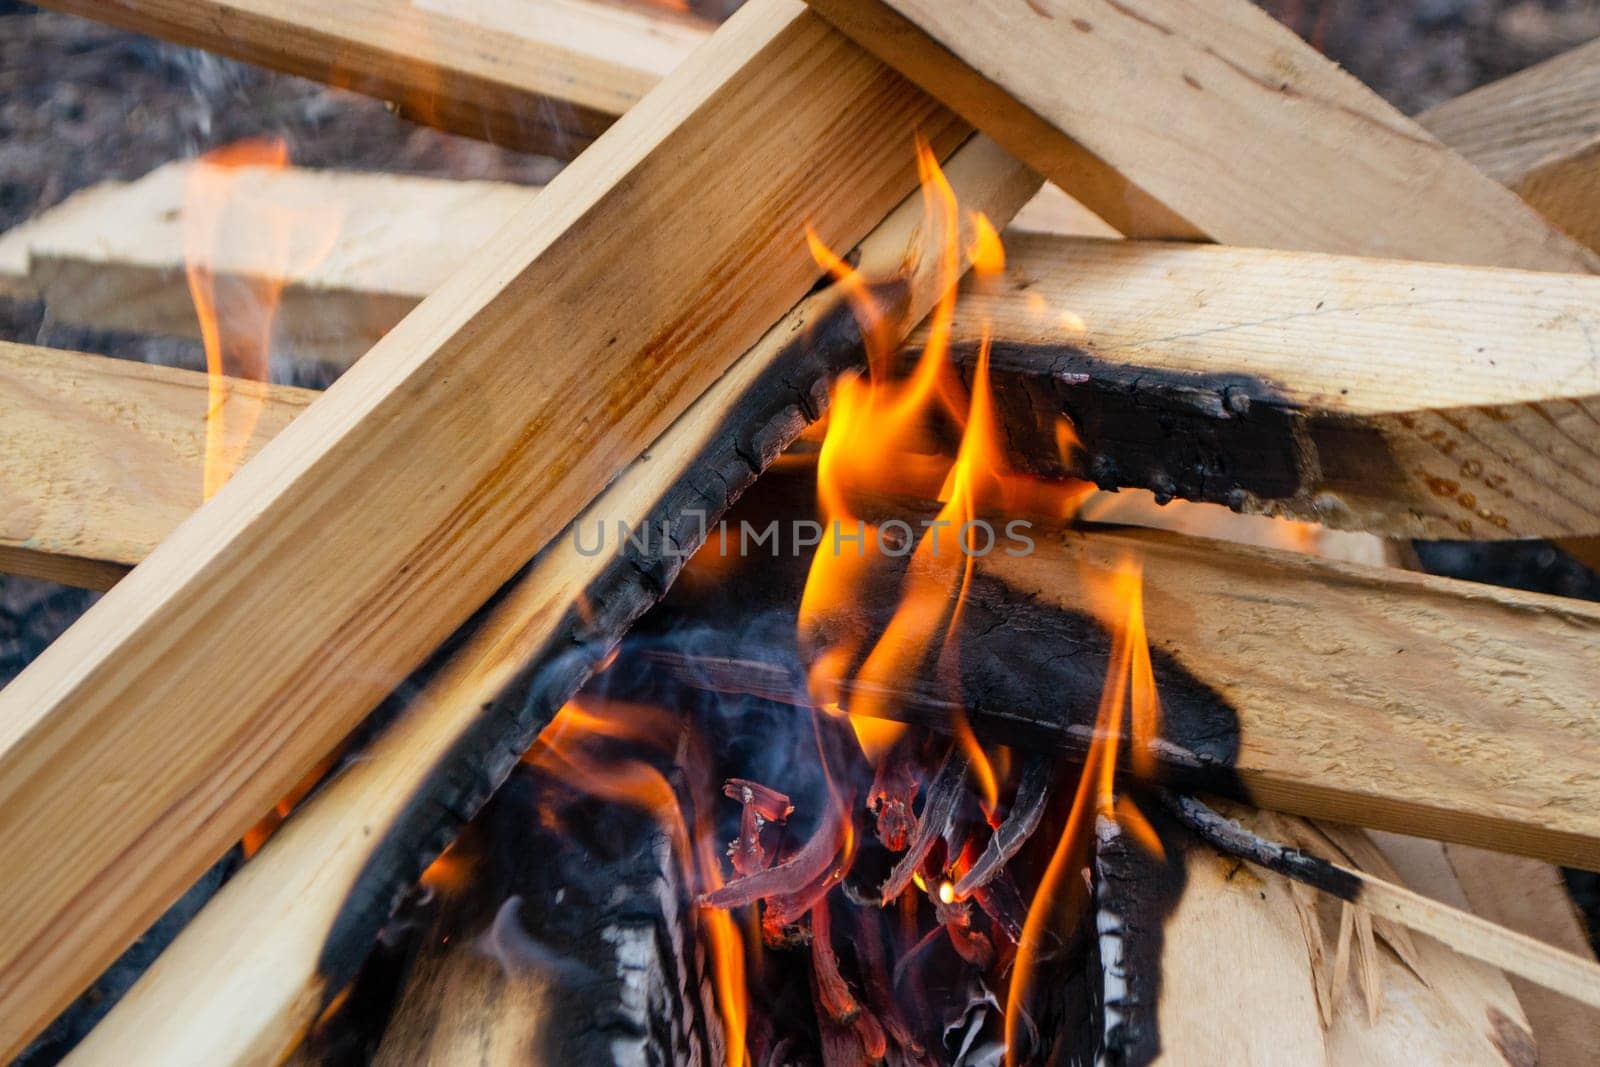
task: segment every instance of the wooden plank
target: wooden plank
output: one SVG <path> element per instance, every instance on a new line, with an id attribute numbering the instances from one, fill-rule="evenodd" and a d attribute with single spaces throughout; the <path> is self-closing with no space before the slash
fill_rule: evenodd
<path id="1" fill-rule="evenodd" d="M 810 0 L 818 11 L 1129 236 L 1214 239 L 1222 243 L 1564 271 L 1589 271 L 1596 261 L 1581 248 L 1248 0 L 1195 4 L 1177 0 L 1146 0 L 1135 7 L 1087 0 L 1013 0 L 977 5 L 928 0 Z"/>
<path id="2" fill-rule="evenodd" d="M 1153 531 L 1075 530 L 1040 521 L 1028 531 L 1033 548 L 1003 539 L 974 565 L 956 637 L 962 700 L 976 732 L 994 742 L 1083 750 L 1088 741 L 1111 650 L 1094 581 L 1132 560 L 1142 561 L 1144 616 L 1161 704 L 1161 739 L 1152 748 L 1163 777 L 1186 789 L 1233 793 L 1269 809 L 1501 850 L 1588 868 L 1600 866 L 1600 774 L 1587 755 L 1600 740 L 1590 683 L 1600 665 L 1600 605 Z M 947 721 L 952 701 L 947 679 L 917 676 L 895 683 L 893 697 L 871 702 L 937 725 Z M 763 676 L 760 650 L 750 645 L 705 674 L 717 686 L 781 694 L 790 683 Z M 804 563 L 791 576 L 763 557 L 760 582 L 740 589 L 776 611 L 805 583 Z M 840 633 L 880 633 L 895 604 L 868 601 L 840 612 Z M 861 503 L 866 515 L 928 518 L 933 507 Z M 793 515 L 810 515 L 810 496 L 803 485 L 783 496 Z M 1044 648 L 1070 650 L 1066 655 L 1040 656 Z"/>
<path id="3" fill-rule="evenodd" d="M 278 353 L 348 367 L 535 198 L 539 188 L 508 183 L 291 168 L 239 168 L 231 172 L 232 193 L 251 213 L 338 227 L 325 256 L 285 264 L 263 230 L 241 226 L 219 233 L 200 261 L 219 277 L 281 278 L 284 284 L 277 321 Z M 96 185 L 0 236 L 0 295 L 46 301 L 53 320 L 86 327 L 200 338 L 187 278 L 182 212 L 192 161 L 164 165 L 136 181 Z M 1046 187 L 1017 217 L 1018 229 L 1114 236 L 1115 232 L 1054 187 Z"/>
<path id="4" fill-rule="evenodd" d="M 1446 845 L 1397 835 L 1381 834 L 1377 841 L 1407 872 L 1420 871 L 1418 878 L 1407 877 L 1413 888 L 1454 907 L 1469 909 L 1493 922 L 1592 961 L 1595 953 L 1558 868 L 1537 861 L 1462 845 Z M 1510 980 L 1531 1024 L 1543 1063 L 1580 1063 L 1600 1040 L 1600 1011 L 1579 1009 L 1570 999 L 1514 975 Z"/>
<path id="5" fill-rule="evenodd" d="M 229 197 L 244 218 L 260 219 L 261 225 L 224 228 L 199 253 L 198 263 L 220 278 L 281 278 L 284 284 L 276 321 L 278 349 L 296 357 L 349 365 L 470 259 L 479 248 L 531 204 L 539 189 L 500 182 L 454 181 L 366 173 L 256 167 L 230 170 Z M 200 332 L 187 279 L 183 210 L 195 163 L 169 163 L 133 182 L 91 186 L 49 211 L 0 236 L 0 294 L 47 301 L 53 320 L 87 327 L 199 338 Z M 331 229 L 325 254 L 286 261 L 279 246 L 285 234 L 271 232 L 279 224 L 289 235 L 312 225 Z"/>
<path id="6" fill-rule="evenodd" d="M 1223 852 L 1287 875 L 1297 881 L 1371 913 L 1374 923 L 1383 919 L 1399 928 L 1426 935 L 1467 955 L 1522 977 L 1592 1007 L 1600 1007 L 1600 967 L 1591 956 L 1580 957 L 1545 944 L 1466 911 L 1428 897 L 1390 878 L 1350 863 L 1350 854 L 1369 856 L 1382 864 L 1382 853 L 1365 835 L 1327 824 L 1320 831 L 1302 823 L 1285 822 L 1302 827 L 1292 842 L 1264 838 L 1215 810 L 1197 797 L 1166 795 L 1163 805 L 1186 827 Z M 1349 851 L 1307 846 L 1306 838 L 1340 841 Z"/>
<path id="7" fill-rule="evenodd" d="M 75 1064 L 229 1063 L 253 1057 L 271 1059 L 292 1045 L 369 949 L 397 894 L 410 886 L 464 818 L 483 802 L 547 720 L 626 629 L 669 585 L 681 560 L 581 552 L 576 536 L 563 535 L 541 554 L 373 747 L 313 797 L 199 915 L 76 1053 Z M 832 346 L 859 360 L 853 326 L 839 339 L 839 322 L 854 323 L 829 292 L 806 300 L 773 329 L 646 451 L 651 460 L 630 465 L 571 529 L 601 521 L 653 529 L 671 519 L 689 551 L 723 509 L 756 475 L 752 459 L 769 463 L 815 414 L 829 366 L 814 353 Z M 936 256 L 919 254 L 921 203 L 909 200 L 858 247 L 862 271 L 888 275 L 915 266 L 906 281 L 906 319 L 885 326 L 903 333 L 937 297 Z M 947 176 L 963 204 L 1003 221 L 1036 189 L 1038 179 L 985 138 L 975 138 L 946 164 Z M 772 402 L 781 401 L 769 416 L 750 415 L 751 428 L 731 433 L 726 413 Z M 676 524 L 685 501 L 707 512 L 706 523 Z M 272 937 L 262 934 L 262 916 L 273 916 Z"/>
<path id="8" fill-rule="evenodd" d="M 1154 760 L 1177 787 L 1243 795 L 1260 807 L 1600 868 L 1600 772 L 1588 755 L 1600 738 L 1591 684 L 1600 663 L 1600 605 L 1161 532 L 1078 529 L 1038 519 L 1026 533 L 1033 544 L 1000 532 L 950 598 L 965 594 L 958 629 L 949 639 L 960 672 L 957 696 L 980 736 L 994 742 L 1082 750 L 1090 738 L 1111 650 L 1103 591 L 1108 577 L 1133 560 L 1142 566 L 1143 606 L 1163 724 Z M 753 611 L 793 611 L 809 571 L 809 557 L 790 564 L 764 556 L 743 566 L 732 552 L 716 590 L 678 590 L 674 611 L 692 614 L 734 601 Z M 782 665 L 795 653 L 740 632 L 736 648 L 719 650 L 712 644 L 677 677 L 689 684 L 791 700 L 797 683 Z M 871 707 L 940 725 L 948 722 L 953 695 L 950 676 L 930 671 L 875 685 Z M 814 514 L 813 480 L 788 470 L 767 475 L 762 512 L 736 516 L 755 525 Z M 893 597 L 865 597 L 839 609 L 817 641 L 823 648 L 840 635 L 879 635 L 896 607 Z M 930 520 L 936 505 L 856 498 L 857 513 L 871 519 Z"/>
<path id="9" fill-rule="evenodd" d="M 202 503 L 208 393 L 204 374 L 0 342 L 0 562 L 0 570 L 106 589 L 142 559 Z M 246 421 L 235 416 L 248 410 L 255 424 L 244 448 L 251 456 L 309 406 L 316 392 L 238 381 L 227 396 L 224 426 L 239 427 Z"/>
<path id="10" fill-rule="evenodd" d="M 414 120 L 518 149 L 572 158 L 707 37 L 707 26 L 697 21 L 596 0 L 346 0 L 331 4 L 311 0 L 50 0 L 43 5 L 384 99 Z"/>
<path id="11" fill-rule="evenodd" d="M 1087 608 L 1075 566 L 1108 567 L 1124 554 L 1143 558 L 1146 620 L 1152 644 L 1174 674 L 1157 682 L 1176 745 L 1183 746 L 1183 724 L 1201 722 L 1201 707 L 1227 708 L 1239 725 L 1232 772 L 1254 802 L 1273 809 L 1518 853 L 1589 868 L 1600 866 L 1600 776 L 1585 756 L 1600 739 L 1600 728 L 1589 714 L 1591 681 L 1600 665 L 1600 607 L 1436 578 L 1150 533 L 1065 534 L 1045 540 L 1031 557 L 991 559 L 990 572 L 1017 593 L 1078 610 Z M 994 723 L 1030 718 L 1021 700 L 988 705 Z M 1062 678 L 1040 679 L 1054 709 L 1063 705 Z M 1182 755 L 1167 754 L 1176 771 Z"/>
<path id="12" fill-rule="evenodd" d="M 1438 105 L 1417 117 L 1420 124 L 1466 157 L 1486 174 L 1517 192 L 1546 218 L 1591 248 L 1600 247 L 1600 138 L 1600 42 L 1594 42 Z"/>
<path id="13" fill-rule="evenodd" d="M 1600 279 L 1225 248 L 1079 240 L 1010 231 L 1007 279 L 963 295 L 952 331 L 966 357 L 987 321 L 996 333 L 994 388 L 1006 414 L 1016 463 L 1056 475 L 1067 470 L 1115 485 L 1165 489 L 1178 495 L 1399 536 L 1500 538 L 1585 533 L 1600 529 L 1600 491 L 1593 478 L 1600 377 L 1589 339 L 1600 336 Z M 142 559 L 199 503 L 204 384 L 199 375 L 13 346 L 0 349 L 0 410 L 7 414 L 0 440 L 0 497 L 10 505 L 0 541 L 11 565 L 104 587 Z M 254 435 L 265 441 L 306 405 L 307 393 L 270 387 Z M 1071 415 L 1084 443 L 1069 469 L 1057 463 L 1056 415 Z M 1101 499 L 1089 517 L 1123 522 L 1116 500 Z"/>
<path id="14" fill-rule="evenodd" d="M 1600 279 L 1230 248 L 1014 235 L 1005 283 L 966 293 L 958 306 L 954 338 L 969 357 L 986 323 L 993 324 L 995 385 L 1019 455 L 1054 474 L 1056 416 L 1069 414 L 1083 443 L 1071 468 L 1108 486 L 1130 486 L 1397 536 L 1490 538 L 1555 536 L 1600 533 L 1600 483 L 1593 475 L 1600 452 Z"/>
<path id="15" fill-rule="evenodd" d="M 850 247 L 916 184 L 909 132 L 920 128 L 942 156 L 968 135 L 964 126 L 795 2 L 757 0 L 547 188 L 537 211 L 516 221 L 392 332 L 0 694 L 0 857 L 9 905 L 0 924 L 0 1049 L 13 1052 L 475 609 L 554 536 L 812 286 L 817 271 L 800 236 L 807 222 L 833 247 Z M 98 783 L 102 803 L 84 803 L 86 782 Z"/>
<path id="16" fill-rule="evenodd" d="M 1129 1015 L 1148 1011 L 1165 1054 L 1158 1063 L 1387 1063 L 1402 1050 L 1419 1061 L 1506 1067 L 1508 1039 L 1528 1044 L 1527 1025 L 1511 987 L 1498 971 L 1427 938 L 1414 938 L 1380 920 L 1374 924 L 1379 951 L 1367 956 L 1356 946 L 1343 986 L 1339 981 L 1337 934 L 1345 905 L 1271 871 L 1216 852 L 1181 829 L 1161 823 L 1163 841 L 1182 866 L 1181 894 L 1166 921 L 1140 923 L 1139 891 L 1165 871 L 1135 847 L 1101 838 L 1100 870 L 1132 879 L 1120 909 L 1136 921 L 1123 925 L 1134 952 L 1128 969 L 1160 966 L 1148 1002 L 1130 997 Z M 1289 819 L 1230 806 L 1227 814 L 1253 830 L 1273 836 Z M 1387 877 L 1390 873 L 1337 854 L 1340 863 Z M 1141 938 L 1150 938 L 1146 954 L 1136 952 Z M 1368 1003 L 1368 990 L 1375 990 L 1380 1004 Z"/>

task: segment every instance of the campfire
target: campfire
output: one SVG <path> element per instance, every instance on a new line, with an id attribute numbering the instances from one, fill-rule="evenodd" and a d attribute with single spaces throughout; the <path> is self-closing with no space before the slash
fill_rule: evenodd
<path id="1" fill-rule="evenodd" d="M 1331 4 L 1268 13 L 1251 4 L 837 0 L 527 0 L 520 15 L 460 0 L 305 11 L 270 0 L 107 6 L 50 5 L 338 86 L 317 116 L 375 95 L 411 121 L 544 157 L 536 186 L 317 169 L 291 161 L 290 139 L 250 137 L 79 195 L 0 236 L 0 292 L 119 350 L 128 335 L 190 338 L 187 370 L 2 341 L 0 571 L 108 591 L 0 693 L 0 864 L 8 871 L 0 991 L 5 1049 L 21 1063 L 537 1063 L 1002 1065 L 1257 1062 L 1577 1063 L 1600 1037 L 1600 969 L 1559 866 L 1600 871 L 1594 678 L 1600 610 L 1580 599 L 1424 574 L 1441 553 L 1548 540 L 1581 564 L 1600 530 L 1594 233 L 1592 123 L 1560 101 L 1600 102 L 1600 50 L 1584 48 L 1408 120 L 1318 51 L 1350 31 Z"/>

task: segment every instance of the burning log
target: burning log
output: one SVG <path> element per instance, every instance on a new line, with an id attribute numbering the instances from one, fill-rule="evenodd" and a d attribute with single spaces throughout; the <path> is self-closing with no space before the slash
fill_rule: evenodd
<path id="1" fill-rule="evenodd" d="M 840 695 L 845 708 L 894 706 L 906 717 L 943 725 L 962 707 L 985 739 L 1084 750 L 1112 645 L 1085 579 L 1111 572 L 1122 558 L 1143 558 L 1145 613 L 1162 713 L 1162 739 L 1152 754 L 1166 776 L 1218 792 L 1242 793 L 1263 807 L 1526 854 L 1575 866 L 1600 867 L 1599 780 L 1583 755 L 1600 737 L 1588 715 L 1588 681 L 1599 667 L 1600 609 L 1585 603 L 1153 532 L 1080 532 L 1035 522 L 1026 545 L 998 545 L 974 563 L 956 643 L 961 685 L 953 692 L 934 678 L 907 679 L 863 702 L 854 681 Z M 805 576 L 763 557 L 757 585 L 729 578 L 734 603 L 791 611 Z M 755 522 L 769 514 L 807 514 L 808 487 L 778 484 L 774 475 L 764 480 Z M 851 604 L 840 630 L 871 633 L 881 631 L 889 607 L 868 601 Z M 684 591 L 668 602 L 676 613 L 726 610 Z M 790 649 L 766 654 L 767 663 L 796 662 Z M 721 669 L 724 685 L 741 671 L 729 661 Z M 783 691 L 769 676 L 754 688 Z M 727 660 L 756 658 L 748 646 Z"/>
<path id="2" fill-rule="evenodd" d="M 1013 858 L 1037 829 L 1050 797 L 1050 778 L 1054 769 L 1049 759 L 1036 755 L 1030 757 L 1019 782 L 1016 796 L 1005 819 L 995 830 L 983 853 L 954 886 L 953 893 L 959 899 L 964 899 L 985 886 L 1002 874 L 1004 866 Z"/>
<path id="3" fill-rule="evenodd" d="M 685 508 L 704 508 L 709 523 L 816 413 L 829 372 L 859 357 L 860 335 L 832 292 L 809 299 L 777 326 L 648 450 L 657 461 L 633 465 L 599 497 L 577 524 L 622 520 L 636 530 L 671 525 L 674 534 L 649 557 L 636 550 L 603 559 L 581 553 L 571 535 L 554 540 L 475 630 L 463 635 L 426 688 L 372 748 L 305 806 L 199 917 L 79 1050 L 80 1063 L 126 1063 L 131 1047 L 155 1062 L 226 1062 L 252 1048 L 282 1052 L 353 973 L 395 900 L 499 782 L 539 729 L 628 627 L 671 583 L 685 555 L 706 535 L 707 526 L 683 518 Z M 921 202 L 913 196 L 862 243 L 861 270 L 889 275 L 902 267 L 907 322 L 885 321 L 884 328 L 901 333 L 930 307 L 941 288 L 935 258 L 921 254 Z M 1003 221 L 1031 196 L 1038 180 L 981 137 L 954 155 L 945 172 L 965 202 Z M 283 916 L 273 939 L 259 937 L 260 915 Z"/>
<path id="4" fill-rule="evenodd" d="M 749 875 L 770 866 L 772 859 L 771 850 L 763 843 L 762 832 L 770 824 L 782 824 L 793 811 L 793 805 L 786 795 L 763 785 L 743 779 L 731 779 L 725 784 L 724 795 L 740 802 L 742 810 L 739 837 L 729 844 L 729 854 L 734 870 L 741 875 Z"/>
<path id="5" fill-rule="evenodd" d="M 773 240 L 812 224 L 821 240 L 849 248 L 917 184 L 905 133 L 919 126 L 942 157 L 968 136 L 965 127 L 806 11 L 774 0 L 748 5 L 597 148 L 569 167 L 545 193 L 538 214 L 506 229 L 477 260 L 422 304 L 172 537 L 152 562 L 116 587 L 0 694 L 0 716 L 12 724 L 0 756 L 0 868 L 11 872 L 0 959 L 0 1047 L 13 1052 L 502 585 L 564 529 L 816 282 L 808 249 Z M 81 782 L 119 782 L 114 804 L 82 804 Z M 685 210 L 717 187 L 719 211 Z"/>
<path id="6" fill-rule="evenodd" d="M 968 761 L 954 746 L 947 755 L 938 773 L 929 785 L 923 807 L 903 854 L 880 889 L 880 897 L 886 903 L 898 897 L 910 884 L 937 841 L 948 838 L 953 827 L 957 802 L 965 795 L 964 779 L 968 770 Z"/>
<path id="7" fill-rule="evenodd" d="M 360 91 L 395 104 L 407 118 L 523 150 L 570 158 L 584 148 L 707 37 L 707 26 L 697 20 L 638 12 L 594 0 L 536 0 L 516 17 L 496 16 L 492 9 L 459 0 L 435 0 L 423 8 L 397 0 L 350 0 L 326 7 L 285 0 L 177 0 L 111 4 L 74 0 L 51 0 L 47 6 L 300 76 Z"/>
<path id="8" fill-rule="evenodd" d="M 487 1064 L 653 1062 L 712 1066 L 724 1062 L 704 957 L 700 957 L 678 863 L 661 828 L 640 813 L 608 807 L 600 817 L 524 769 L 514 774 L 448 854 L 464 872 L 451 883 L 427 889 L 427 900 L 404 911 L 397 924 L 423 926 L 414 936 L 419 947 L 372 1062 L 383 1067 L 470 1062 Z"/>
<path id="9" fill-rule="evenodd" d="M 1596 262 L 1590 255 L 1248 0 L 1195 6 L 1174 2 L 1142 3 L 1137 12 L 1076 0 L 1049 5 L 1011 4 L 999 9 L 916 0 L 811 0 L 813 6 L 858 41 L 966 117 L 1128 236 L 1215 240 L 1229 244 L 1391 256 L 1544 270 L 1589 271 Z M 1064 64 L 1102 74 L 1068 91 L 1049 73 Z M 1233 165 L 1218 166 L 1219 147 Z"/>
<path id="10" fill-rule="evenodd" d="M 958 306 L 954 338 L 969 366 L 982 331 L 993 332 L 993 386 L 1019 460 L 1042 474 L 1077 474 L 1109 488 L 1138 486 L 1157 493 L 1399 536 L 1498 538 L 1600 533 L 1600 495 L 1586 476 L 1600 449 L 1590 409 L 1600 409 L 1600 377 L 1588 340 L 1600 327 L 1600 279 L 1225 248 L 1139 244 L 1017 234 L 1004 282 L 972 289 Z M 1055 430 L 1063 413 L 1071 419 L 1082 445 L 1064 470 Z"/>

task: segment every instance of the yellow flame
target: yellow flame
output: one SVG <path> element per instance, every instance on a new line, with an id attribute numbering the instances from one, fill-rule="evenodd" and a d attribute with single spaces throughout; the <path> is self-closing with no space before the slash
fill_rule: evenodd
<path id="1" fill-rule="evenodd" d="M 1158 734 L 1160 713 L 1144 620 L 1142 567 L 1136 559 L 1120 559 L 1108 579 L 1090 582 L 1099 615 L 1113 634 L 1106 679 L 1097 711 L 1093 736 L 1066 824 L 1029 909 L 1019 944 L 1006 1004 L 1006 1061 L 1009 1067 L 1016 1064 L 1026 1005 L 1033 986 L 1043 941 L 1052 923 L 1073 911 L 1061 907 L 1063 893 L 1071 884 L 1067 875 L 1078 866 L 1076 859 L 1087 846 L 1091 815 L 1111 819 L 1153 854 L 1162 855 L 1161 842 L 1141 812 L 1115 789 L 1115 776 L 1127 719 L 1130 767 L 1136 775 L 1147 776 L 1155 771 L 1152 743 Z"/>

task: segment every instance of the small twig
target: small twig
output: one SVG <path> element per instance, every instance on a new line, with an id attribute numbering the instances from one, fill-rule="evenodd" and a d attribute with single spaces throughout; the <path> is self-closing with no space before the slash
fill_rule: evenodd
<path id="1" fill-rule="evenodd" d="M 1267 840 L 1224 817 L 1195 798 L 1163 792 L 1163 803 L 1183 824 L 1215 848 L 1330 893 L 1417 932 L 1426 934 L 1467 956 L 1594 1007 L 1600 1007 L 1600 965 L 1365 872 L 1350 869 Z"/>
<path id="2" fill-rule="evenodd" d="M 881 888 L 880 897 L 886 904 L 904 891 L 937 839 L 946 835 L 953 823 L 957 806 L 964 793 L 964 781 L 969 762 L 956 746 L 952 746 L 942 766 L 927 790 L 923 809 L 911 837 L 910 845 L 893 869 Z"/>
<path id="3" fill-rule="evenodd" d="M 956 899 L 964 899 L 999 875 L 1006 864 L 1023 846 L 1036 830 L 1048 805 L 1052 760 L 1035 754 L 1029 759 L 1020 778 L 1012 806 L 1005 820 L 994 832 L 985 851 L 953 887 Z"/>

